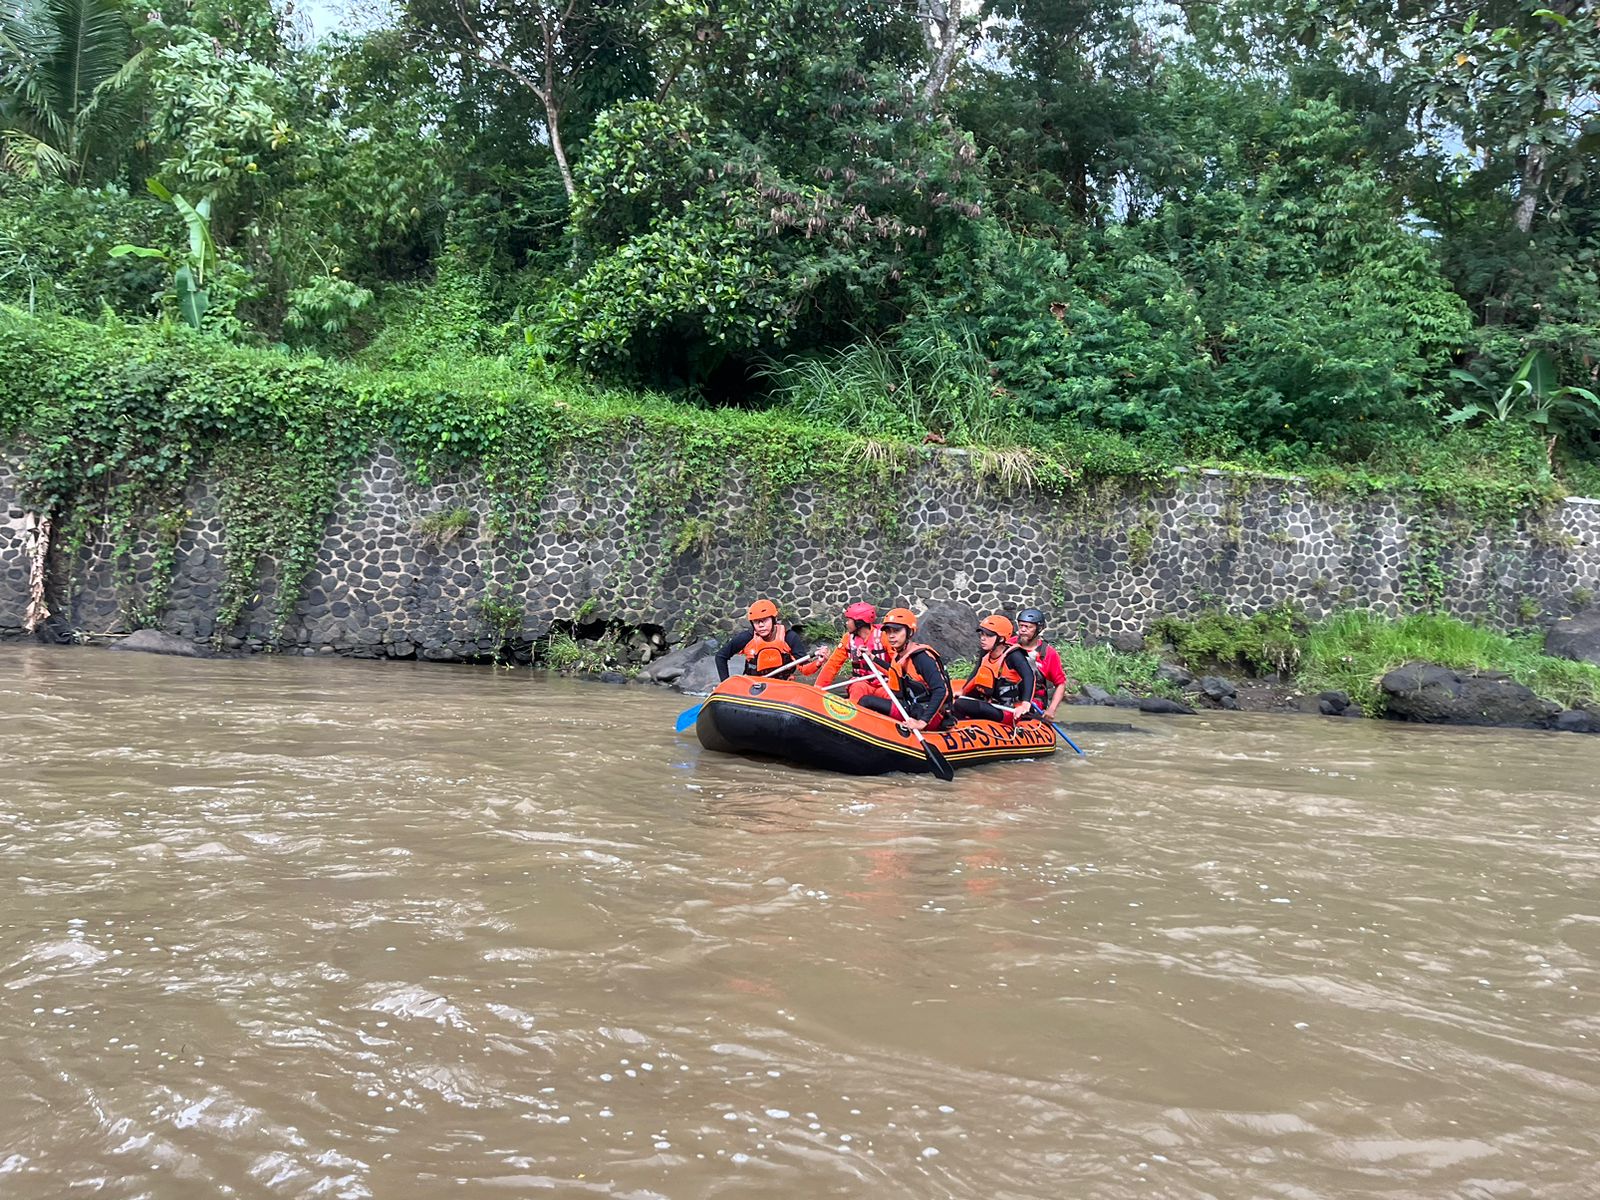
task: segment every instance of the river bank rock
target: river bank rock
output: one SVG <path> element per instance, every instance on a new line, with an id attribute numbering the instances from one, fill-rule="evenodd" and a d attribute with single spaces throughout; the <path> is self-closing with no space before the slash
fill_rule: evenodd
<path id="1" fill-rule="evenodd" d="M 1600 733 L 1600 714 L 1581 708 L 1560 712 L 1553 720 L 1552 727 L 1560 731 L 1593 734 Z"/>
<path id="2" fill-rule="evenodd" d="M 718 644 L 712 642 L 712 652 L 695 660 L 679 674 L 673 685 L 679 691 L 685 694 L 703 695 L 712 691 L 720 681 L 714 654 Z M 737 674 L 743 662 L 742 658 L 730 661 L 730 674 Z"/>
<path id="3" fill-rule="evenodd" d="M 1148 696 L 1139 700 L 1138 707 L 1141 712 L 1153 714 L 1188 715 L 1196 715 L 1196 710 L 1189 706 L 1165 697 L 1157 696 Z"/>
<path id="4" fill-rule="evenodd" d="M 707 637 L 690 642 L 650 662 L 643 670 L 642 675 L 654 682 L 662 684 L 674 684 L 692 666 L 714 655 L 718 645 L 715 639 Z"/>
<path id="5" fill-rule="evenodd" d="M 1409 663 L 1383 676 L 1380 686 L 1386 697 L 1387 715 L 1392 719 L 1429 723 L 1550 728 L 1561 708 L 1512 680 L 1496 674 L 1466 674 L 1430 663 Z"/>
<path id="6" fill-rule="evenodd" d="M 967 605 L 953 602 L 936 602 L 928 606 L 918 617 L 918 627 L 913 640 L 930 645 L 947 665 L 963 659 L 972 659 L 977 656 L 978 646 L 976 631 L 979 617 L 975 610 Z"/>
<path id="7" fill-rule="evenodd" d="M 1171 684 L 1179 688 L 1186 688 L 1195 682 L 1195 678 L 1193 674 L 1180 664 L 1169 662 L 1163 662 L 1157 670 L 1156 675 L 1157 680 Z"/>
<path id="8" fill-rule="evenodd" d="M 109 649 L 123 651 L 135 651 L 173 656 L 201 658 L 210 656 L 210 652 L 189 640 L 153 629 L 141 629 L 112 644 Z"/>
<path id="9" fill-rule="evenodd" d="M 1319 693 L 1316 698 L 1319 714 L 1327 716 L 1342 716 L 1351 704 L 1350 698 L 1347 693 L 1339 690 L 1332 690 Z"/>
<path id="10" fill-rule="evenodd" d="M 1545 652 L 1551 656 L 1600 665 L 1600 612 L 1590 612 L 1556 620 L 1546 632 Z"/>
<path id="11" fill-rule="evenodd" d="M 1238 699 L 1238 688 L 1234 683 L 1225 677 L 1214 675 L 1207 675 L 1188 685 L 1185 690 L 1196 691 L 1217 707 L 1228 710 L 1238 710 L 1241 706 Z"/>

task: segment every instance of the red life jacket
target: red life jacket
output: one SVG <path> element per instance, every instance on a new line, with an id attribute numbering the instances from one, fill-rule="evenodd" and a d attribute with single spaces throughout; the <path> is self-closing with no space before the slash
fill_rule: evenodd
<path id="1" fill-rule="evenodd" d="M 871 657 L 881 674 L 887 672 L 893 660 L 893 656 L 883 641 L 881 627 L 873 625 L 866 639 L 847 633 L 842 637 L 840 645 L 850 656 L 853 676 L 857 678 L 873 678 L 867 660 Z"/>
<path id="2" fill-rule="evenodd" d="M 1041 709 L 1045 707 L 1053 686 L 1046 678 L 1041 668 L 1041 661 L 1052 648 L 1049 643 L 1040 638 L 1033 648 L 1023 648 L 1014 640 L 1012 644 L 1017 648 L 1022 648 L 1029 657 L 1035 668 L 1035 694 L 1034 699 Z"/>

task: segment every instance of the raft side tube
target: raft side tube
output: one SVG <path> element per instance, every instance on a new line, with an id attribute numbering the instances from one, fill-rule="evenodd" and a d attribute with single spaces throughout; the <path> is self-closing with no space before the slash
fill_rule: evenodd
<path id="1" fill-rule="evenodd" d="M 786 680 L 764 680 L 735 676 L 717 687 L 702 707 L 695 729 L 702 745 L 709 750 L 743 754 L 858 775 L 872 775 L 898 771 L 926 773 L 929 769 L 926 755 L 907 725 L 860 707 L 842 697 Z M 926 738 L 954 764 L 1043 757 L 1056 752 L 1055 734 L 1045 722 L 1026 721 L 1013 727 L 985 721 L 963 721 L 950 728 L 926 733 Z"/>

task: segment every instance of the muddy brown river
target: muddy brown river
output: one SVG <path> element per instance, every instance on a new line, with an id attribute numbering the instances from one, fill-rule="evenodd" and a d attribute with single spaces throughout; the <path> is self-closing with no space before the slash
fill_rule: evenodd
<path id="1" fill-rule="evenodd" d="M 101 651 L 0 646 L 0 1195 L 12 1200 L 238 1197 L 971 1197 L 1382 1197 L 1587 1198 L 1600 1194 L 1600 738 L 1227 714 L 1172 719 L 1072 709 L 1107 726 L 1074 734 L 1090 757 L 964 769 L 949 786 L 925 776 L 854 779 L 712 755 L 671 728 L 686 699 L 665 691 L 540 680 L 523 671 L 299 660 L 197 662 Z"/>

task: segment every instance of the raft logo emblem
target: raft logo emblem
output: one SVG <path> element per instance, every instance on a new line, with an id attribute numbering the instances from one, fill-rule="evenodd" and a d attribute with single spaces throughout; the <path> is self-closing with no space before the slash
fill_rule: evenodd
<path id="1" fill-rule="evenodd" d="M 842 721 L 847 721 L 854 717 L 858 711 L 857 706 L 830 693 L 823 696 L 823 706 L 826 713 L 835 719 Z"/>

